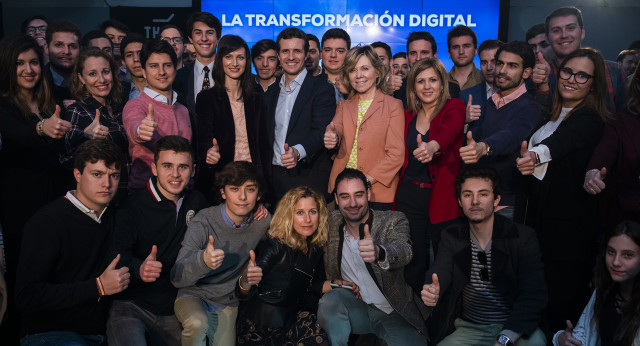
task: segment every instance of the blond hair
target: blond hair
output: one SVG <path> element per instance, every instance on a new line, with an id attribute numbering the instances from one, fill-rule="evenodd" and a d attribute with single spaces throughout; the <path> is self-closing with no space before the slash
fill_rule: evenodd
<path id="1" fill-rule="evenodd" d="M 386 80 L 387 70 L 375 52 L 375 50 L 369 45 L 352 48 L 346 55 L 342 69 L 342 78 L 343 84 L 348 91 L 348 98 L 352 98 L 357 92 L 350 84 L 349 74 L 356 66 L 361 57 L 365 56 L 369 59 L 376 74 L 376 88 L 386 94 L 391 96 L 392 92 Z"/>
<path id="2" fill-rule="evenodd" d="M 418 75 L 424 71 L 430 68 L 434 69 L 442 86 L 441 94 L 435 107 L 434 114 L 437 114 L 442 108 L 450 97 L 449 92 L 449 88 L 446 70 L 443 64 L 436 58 L 427 58 L 417 62 L 412 66 L 407 78 L 407 108 L 410 113 L 417 114 L 423 104 L 417 96 L 415 84 Z"/>

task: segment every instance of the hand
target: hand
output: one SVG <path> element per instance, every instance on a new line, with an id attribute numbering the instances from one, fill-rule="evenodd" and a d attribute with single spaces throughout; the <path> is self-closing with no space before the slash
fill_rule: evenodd
<path id="1" fill-rule="evenodd" d="M 156 281 L 156 280 L 160 275 L 162 267 L 162 263 L 156 260 L 157 256 L 157 246 L 153 244 L 151 252 L 147 257 L 140 267 L 140 276 L 142 281 L 147 283 Z"/>
<path id="2" fill-rule="evenodd" d="M 332 122 L 327 125 L 326 130 L 324 136 L 324 144 L 327 149 L 333 149 L 337 147 L 339 141 L 339 137 L 334 124 L 333 122 Z"/>
<path id="3" fill-rule="evenodd" d="M 481 106 L 479 105 L 473 105 L 472 102 L 472 95 L 469 95 L 468 102 L 466 109 L 466 117 L 465 122 L 468 123 L 479 119 L 481 115 Z"/>
<path id="4" fill-rule="evenodd" d="M 583 187 L 589 194 L 595 195 L 601 192 L 605 189 L 606 185 L 603 180 L 605 179 L 607 172 L 606 168 L 604 167 L 600 170 L 594 169 L 587 171 L 585 177 L 585 181 Z"/>
<path id="5" fill-rule="evenodd" d="M 266 207 L 261 203 L 259 203 L 254 213 L 254 217 L 252 218 L 257 221 L 267 217 L 269 214 L 269 213 Z"/>
<path id="6" fill-rule="evenodd" d="M 96 115 L 92 123 L 84 129 L 84 133 L 87 138 L 92 139 L 105 139 L 109 133 L 109 129 L 107 127 L 100 124 L 100 111 L 96 108 Z"/>
<path id="7" fill-rule="evenodd" d="M 421 292 L 421 296 L 423 303 L 427 306 L 432 307 L 436 306 L 437 302 L 439 298 L 440 288 L 438 277 L 436 273 L 432 273 L 432 284 L 427 285 L 425 284 Z"/>
<path id="8" fill-rule="evenodd" d="M 361 299 L 361 297 L 359 287 L 356 283 L 348 281 L 340 280 L 333 280 L 330 282 L 341 286 L 351 286 L 352 288 L 352 290 L 357 299 Z"/>
<path id="9" fill-rule="evenodd" d="M 65 109 L 69 107 L 71 105 L 77 102 L 75 101 L 77 100 L 71 99 L 64 99 L 62 102 L 62 103 L 65 108 Z"/>
<path id="10" fill-rule="evenodd" d="M 476 143 L 473 139 L 471 131 L 467 131 L 467 145 L 460 148 L 460 154 L 463 161 L 466 164 L 476 163 L 482 156 L 486 154 L 487 147 L 485 143 L 481 142 Z"/>
<path id="11" fill-rule="evenodd" d="M 335 85 L 339 92 L 343 94 L 348 94 L 348 91 L 343 83 L 342 79 L 339 76 L 335 81 Z"/>
<path id="12" fill-rule="evenodd" d="M 286 169 L 291 169 L 295 167 L 296 167 L 299 156 L 299 153 L 297 149 L 293 147 L 289 147 L 289 146 L 286 142 L 284 145 L 285 154 L 281 155 L 281 161 L 283 165 Z"/>
<path id="13" fill-rule="evenodd" d="M 364 261 L 370 263 L 376 261 L 377 247 L 374 243 L 369 230 L 369 225 L 365 223 L 364 228 L 364 238 L 358 241 L 358 247 L 360 255 Z"/>
<path id="14" fill-rule="evenodd" d="M 214 270 L 218 268 L 222 263 L 224 259 L 225 255 L 224 251 L 220 249 L 215 249 L 214 244 L 214 239 L 212 235 L 209 235 L 209 241 L 205 250 L 203 254 L 203 259 L 205 263 L 210 269 Z"/>
<path id="15" fill-rule="evenodd" d="M 417 134 L 417 147 L 413 152 L 414 157 L 422 163 L 426 163 L 430 162 L 433 158 L 431 153 L 430 152 L 428 147 L 428 143 L 423 142 L 421 134 Z"/>
<path id="16" fill-rule="evenodd" d="M 213 165 L 217 164 L 220 158 L 220 152 L 218 144 L 216 139 L 214 138 L 213 137 L 212 143 L 212 147 L 207 150 L 206 159 L 206 163 L 210 165 Z"/>
<path id="17" fill-rule="evenodd" d="M 399 90 L 402 86 L 402 77 L 399 75 L 390 75 L 388 81 L 389 85 L 393 91 L 395 91 Z"/>
<path id="18" fill-rule="evenodd" d="M 242 287 L 246 287 L 246 285 L 252 286 L 257 284 L 261 281 L 262 277 L 262 270 L 260 266 L 256 266 L 255 257 L 255 252 L 252 250 L 250 250 L 250 260 L 242 276 Z"/>
<path id="19" fill-rule="evenodd" d="M 559 345 L 564 346 L 581 346 L 582 342 L 573 337 L 572 333 L 573 331 L 573 326 L 570 320 L 567 320 L 566 323 L 567 323 L 567 327 L 558 337 L 558 341 Z"/>
<path id="20" fill-rule="evenodd" d="M 45 134 L 50 138 L 57 139 L 61 138 L 69 131 L 71 127 L 71 123 L 60 118 L 60 114 L 61 110 L 57 104 L 56 109 L 54 113 L 51 117 L 44 120 L 42 129 Z"/>
<path id="21" fill-rule="evenodd" d="M 99 277 L 104 289 L 106 295 L 112 295 L 120 292 L 124 290 L 128 287 L 130 280 L 130 275 L 128 267 L 123 267 L 119 269 L 116 269 L 117 264 L 120 259 L 119 253 L 116 257 Z"/>
<path id="22" fill-rule="evenodd" d="M 154 113 L 153 104 L 148 104 L 148 112 L 146 117 L 142 121 L 138 128 L 139 132 L 139 136 L 138 136 L 140 140 L 145 142 L 150 140 L 153 136 L 158 125 L 154 119 Z"/>
<path id="23" fill-rule="evenodd" d="M 517 167 L 519 171 L 520 171 L 522 175 L 531 175 L 534 171 L 537 159 L 535 152 L 528 150 L 527 141 L 523 141 L 521 145 L 520 153 L 520 157 L 516 161 Z"/>
<path id="24" fill-rule="evenodd" d="M 539 87 L 542 86 L 546 86 L 548 89 L 548 78 L 551 70 L 550 66 L 546 61 L 543 56 L 541 52 L 538 52 L 536 56 L 536 62 L 532 71 L 531 78 L 532 82 Z"/>

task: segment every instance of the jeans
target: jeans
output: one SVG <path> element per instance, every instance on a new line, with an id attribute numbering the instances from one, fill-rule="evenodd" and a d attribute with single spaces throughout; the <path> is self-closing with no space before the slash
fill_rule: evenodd
<path id="1" fill-rule="evenodd" d="M 229 307 L 213 312 L 208 312 L 205 304 L 202 300 L 196 297 L 180 297 L 175 300 L 174 309 L 175 313 L 183 328 L 181 340 L 182 340 L 182 346 L 204 346 L 206 337 L 208 336 L 210 345 L 219 346 L 231 346 L 235 345 L 236 335 L 236 328 L 235 328 L 238 311 L 238 307 Z"/>
<path id="2" fill-rule="evenodd" d="M 102 346 L 106 345 L 106 337 L 103 335 L 83 335 L 69 331 L 53 331 L 51 332 L 47 332 L 35 334 L 27 335 L 20 339 L 20 345 L 23 346 Z"/>
<path id="3" fill-rule="evenodd" d="M 318 320 L 327 333 L 332 346 L 347 346 L 350 333 L 359 334 L 373 333 L 390 345 L 409 345 L 413 346 L 426 345 L 427 341 L 417 330 L 395 311 L 388 315 L 376 307 L 356 298 L 352 291 L 342 288 L 327 291 L 319 301 Z"/>
<path id="4" fill-rule="evenodd" d="M 437 346 L 450 346 L 473 345 L 491 345 L 495 344 L 497 337 L 503 329 L 503 324 L 495 324 L 483 325 L 472 323 L 457 317 L 454 323 L 456 330 L 440 342 Z M 536 329 L 533 333 L 526 338 L 522 337 L 514 344 L 517 346 L 542 346 L 546 345 L 545 335 L 540 329 Z"/>
<path id="5" fill-rule="evenodd" d="M 108 341 L 110 346 L 136 346 L 141 345 L 180 346 L 181 327 L 175 315 L 162 316 L 154 314 L 138 306 L 131 301 L 114 300 L 110 309 L 107 324 L 107 333 Z"/>

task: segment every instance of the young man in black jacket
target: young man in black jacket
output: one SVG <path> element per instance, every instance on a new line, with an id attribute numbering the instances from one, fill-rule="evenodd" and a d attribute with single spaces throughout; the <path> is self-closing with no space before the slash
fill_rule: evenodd
<path id="1" fill-rule="evenodd" d="M 169 273 L 176 259 L 183 238 L 190 220 L 199 211 L 209 205 L 200 191 L 186 189 L 194 172 L 193 153 L 188 140 L 179 136 L 166 136 L 159 141 L 155 154 L 152 169 L 153 175 L 147 183 L 147 188 L 139 190 L 130 197 L 118 212 L 113 244 L 110 250 L 111 254 L 121 253 L 121 265 L 130 267 L 132 275 L 131 288 L 116 297 L 110 310 L 107 326 L 107 333 L 110 345 L 180 345 L 181 326 L 175 316 L 173 307 L 178 289 L 171 284 Z"/>

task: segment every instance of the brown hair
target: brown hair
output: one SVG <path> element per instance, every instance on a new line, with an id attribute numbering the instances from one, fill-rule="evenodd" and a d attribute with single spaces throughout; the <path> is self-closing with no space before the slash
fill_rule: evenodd
<path id="1" fill-rule="evenodd" d="M 446 71 L 444 65 L 436 58 L 426 58 L 415 63 L 410 70 L 407 79 L 407 107 L 408 111 L 416 115 L 422 106 L 420 99 L 417 96 L 415 84 L 418 75 L 424 71 L 430 68 L 434 69 L 442 85 L 442 90 L 433 114 L 437 114 L 442 108 L 450 97 L 449 94 L 449 85 Z"/>
<path id="2" fill-rule="evenodd" d="M 80 78 L 82 74 L 86 60 L 91 57 L 102 58 L 108 62 L 112 76 L 111 89 L 106 99 L 107 106 L 116 107 L 120 105 L 122 89 L 122 86 L 117 75 L 119 68 L 115 61 L 108 55 L 97 47 L 89 47 L 82 49 L 73 68 L 71 83 L 71 91 L 73 96 L 82 102 L 91 96 L 85 85 Z"/>

